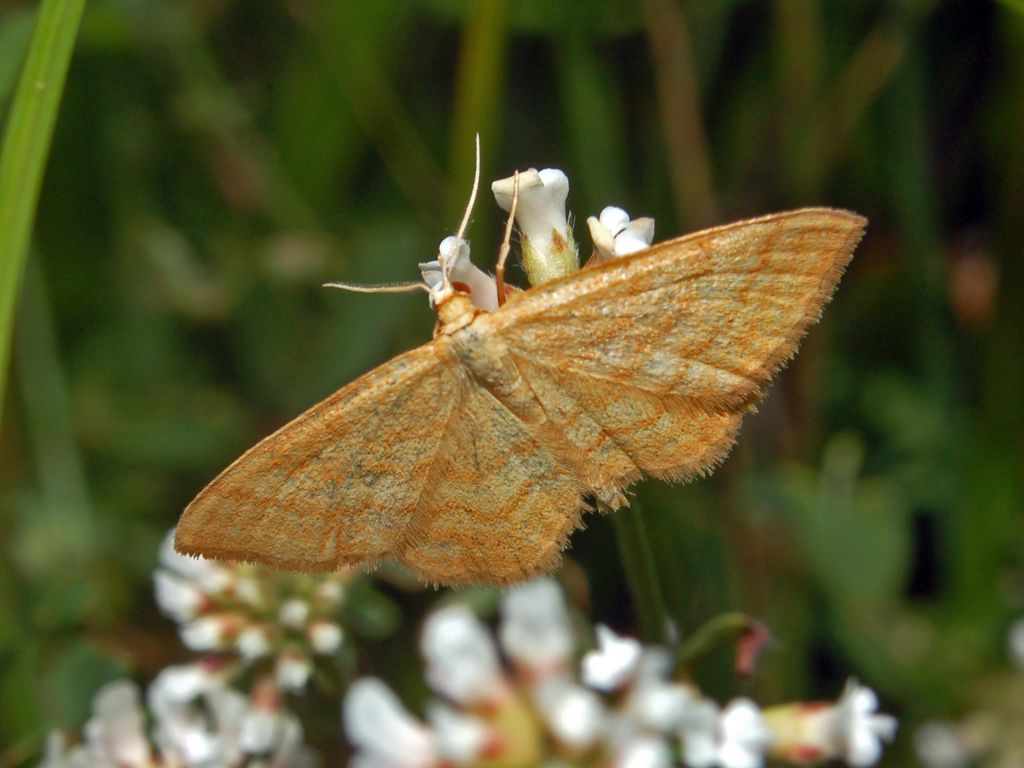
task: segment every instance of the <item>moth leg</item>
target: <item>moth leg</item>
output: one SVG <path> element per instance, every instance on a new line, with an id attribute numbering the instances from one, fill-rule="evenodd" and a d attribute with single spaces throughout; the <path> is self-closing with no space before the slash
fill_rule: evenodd
<path id="1" fill-rule="evenodd" d="M 504 304 L 506 299 L 504 278 L 505 270 L 505 264 L 510 248 L 510 243 L 514 219 L 517 208 L 519 193 L 519 172 L 515 171 L 513 179 L 513 195 L 503 240 L 500 248 L 495 270 L 495 278 L 497 293 L 497 298 L 499 307 Z"/>

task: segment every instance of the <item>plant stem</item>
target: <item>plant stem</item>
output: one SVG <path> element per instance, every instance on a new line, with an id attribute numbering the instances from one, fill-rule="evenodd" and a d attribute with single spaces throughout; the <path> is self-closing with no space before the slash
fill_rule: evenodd
<path id="1" fill-rule="evenodd" d="M 13 102 L 0 155 L 0 404 L 2 404 L 8 369 L 14 312 L 44 170 L 69 63 L 84 6 L 84 0 L 43 0 Z"/>
<path id="2" fill-rule="evenodd" d="M 731 643 L 735 643 L 760 630 L 764 635 L 764 640 L 768 637 L 767 630 L 745 613 L 731 612 L 713 618 L 693 633 L 676 651 L 676 660 L 680 667 L 685 667 L 718 648 Z"/>
<path id="3" fill-rule="evenodd" d="M 631 509 L 613 514 L 612 519 L 627 580 L 641 632 L 645 641 L 661 645 L 668 640 L 669 618 L 646 528 L 641 504 L 635 500 L 631 503 Z"/>

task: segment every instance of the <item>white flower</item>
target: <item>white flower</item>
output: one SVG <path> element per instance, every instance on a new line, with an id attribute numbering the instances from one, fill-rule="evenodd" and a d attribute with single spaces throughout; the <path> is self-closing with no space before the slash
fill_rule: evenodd
<path id="1" fill-rule="evenodd" d="M 452 605 L 433 612 L 425 622 L 420 642 L 420 650 L 426 662 L 426 678 L 432 688 L 461 705 L 498 698 L 504 691 L 504 682 L 493 641 L 486 629 L 469 609 L 460 605 Z"/>
<path id="2" fill-rule="evenodd" d="M 550 679 L 541 682 L 535 690 L 535 698 L 539 709 L 543 714 L 551 732 L 562 744 L 574 749 L 585 749 L 594 744 L 601 735 L 606 719 L 604 707 L 600 699 L 594 692 L 563 679 Z"/>
<path id="3" fill-rule="evenodd" d="M 849 765 L 859 767 L 873 765 L 881 757 L 881 742 L 890 740 L 895 736 L 896 720 L 890 716 L 876 713 L 878 702 L 874 692 L 850 680 L 836 703 L 822 702 L 796 703 L 769 708 L 764 714 L 769 728 L 773 734 L 772 753 L 785 759 L 803 761 L 833 759 L 842 759 Z"/>
<path id="4" fill-rule="evenodd" d="M 1008 650 L 1011 661 L 1019 668 L 1024 670 L 1024 619 L 1018 619 L 1011 627 L 1008 633 Z"/>
<path id="5" fill-rule="evenodd" d="M 216 725 L 209 727 L 205 721 L 203 714 L 198 709 L 190 708 L 180 710 L 158 721 L 154 729 L 154 739 L 164 760 L 172 765 L 206 765 L 229 764 L 226 758 L 227 746 L 224 739 L 216 731 Z"/>
<path id="6" fill-rule="evenodd" d="M 412 717 L 405 709 L 396 695 L 381 681 L 371 678 L 362 678 L 353 683 L 345 697 L 343 708 L 343 725 L 350 741 L 359 752 L 360 765 L 394 768 L 429 768 L 438 762 L 437 748 L 432 732 Z"/>
<path id="7" fill-rule="evenodd" d="M 495 279 L 475 266 L 470 259 L 470 244 L 464 239 L 452 236 L 444 239 L 439 246 L 439 259 L 419 264 L 423 279 L 432 291 L 439 290 L 443 283 L 443 278 L 440 261 L 442 257 L 447 261 L 449 278 L 452 283 L 461 283 L 467 287 L 473 302 L 477 307 L 489 312 L 497 311 L 498 306 L 497 289 Z"/>
<path id="8" fill-rule="evenodd" d="M 562 592 L 557 583 L 550 579 L 538 579 L 508 590 L 503 597 L 501 604 L 502 620 L 499 631 L 499 638 L 503 649 L 514 662 L 524 667 L 536 670 L 552 670 L 567 665 L 574 643 L 573 635 Z"/>
<path id="9" fill-rule="evenodd" d="M 122 766 L 148 766 L 151 761 L 151 749 L 144 730 L 144 715 L 140 705 L 139 691 L 135 684 L 124 679 L 106 685 L 99 690 L 93 699 L 93 715 L 85 725 L 84 734 L 92 757 L 99 765 Z"/>
<path id="10" fill-rule="evenodd" d="M 202 617 L 181 626 L 179 632 L 183 644 L 191 650 L 196 651 L 222 650 L 226 648 L 235 635 L 238 626 L 235 617 L 225 614 L 216 614 Z"/>
<path id="11" fill-rule="evenodd" d="M 482 755 L 490 736 L 489 728 L 481 719 L 457 711 L 434 701 L 428 709 L 428 719 L 433 729 L 439 754 L 456 765 L 463 766 L 474 762 Z"/>
<path id="12" fill-rule="evenodd" d="M 275 667 L 275 678 L 277 683 L 282 689 L 294 692 L 301 692 L 305 687 L 313 670 L 309 659 L 301 653 L 294 650 L 287 650 L 278 655 Z"/>
<path id="13" fill-rule="evenodd" d="M 64 735 L 56 730 L 51 730 L 47 737 L 46 746 L 43 758 L 37 768 L 94 768 L 95 764 L 84 745 L 77 745 L 68 751 Z"/>
<path id="14" fill-rule="evenodd" d="M 685 763 L 692 768 L 710 768 L 715 765 L 724 768 L 758 768 L 763 765 L 764 754 L 772 738 L 766 727 L 759 709 L 751 700 L 739 699 L 732 702 L 721 713 L 713 701 L 700 701 L 690 707 L 681 725 Z"/>
<path id="15" fill-rule="evenodd" d="M 147 702 L 150 709 L 158 718 L 194 700 L 220 684 L 216 675 L 205 665 L 200 662 L 163 668 L 147 688 Z"/>
<path id="16" fill-rule="evenodd" d="M 300 630 L 304 628 L 308 620 L 310 612 L 310 606 L 306 601 L 294 598 L 290 598 L 283 601 L 279 607 L 278 616 L 279 622 L 284 626 L 293 629 Z"/>
<path id="17" fill-rule="evenodd" d="M 261 581 L 257 578 L 247 577 L 237 577 L 232 586 L 232 593 L 239 601 L 250 608 L 261 609 L 267 606 L 268 600 L 268 596 L 266 593 L 266 582 Z"/>
<path id="18" fill-rule="evenodd" d="M 969 752 L 952 724 L 943 722 L 930 722 L 917 729 L 914 735 L 914 746 L 917 756 L 926 768 L 968 768 L 971 761 Z"/>
<path id="19" fill-rule="evenodd" d="M 310 645 L 315 652 L 322 655 L 330 655 L 335 653 L 341 648 L 344 638 L 343 629 L 335 623 L 328 621 L 321 620 L 313 622 L 309 627 L 308 634 Z"/>
<path id="20" fill-rule="evenodd" d="M 667 651 L 661 648 L 647 648 L 643 653 L 626 702 L 626 708 L 631 718 L 644 728 L 661 733 L 673 732 L 678 729 L 689 709 L 696 700 L 696 695 L 691 688 L 685 685 L 667 681 L 671 665 L 671 659 Z"/>
<path id="21" fill-rule="evenodd" d="M 271 751 L 281 738 L 283 727 L 283 719 L 278 711 L 253 709 L 245 713 L 241 720 L 238 735 L 238 744 L 242 751 L 251 754 L 264 754 Z"/>
<path id="22" fill-rule="evenodd" d="M 281 694 L 267 677 L 255 685 L 251 698 L 223 685 L 220 674 L 212 671 L 212 665 L 199 663 L 167 668 L 158 674 L 146 693 L 152 720 L 152 736 L 148 735 L 138 688 L 129 681 L 117 681 L 100 688 L 93 700 L 93 712 L 83 731 L 85 745 L 65 752 L 61 735 L 51 734 L 42 768 L 149 768 L 160 765 L 172 768 L 237 768 L 260 765 L 266 768 L 313 768 L 311 753 L 305 747 L 299 722 L 281 709 Z"/>
<path id="23" fill-rule="evenodd" d="M 245 660 L 252 661 L 267 656 L 271 649 L 271 628 L 261 624 L 253 624 L 241 631 L 235 641 L 235 647 Z"/>
<path id="24" fill-rule="evenodd" d="M 341 581 L 334 579 L 328 579 L 319 582 L 314 589 L 312 595 L 314 601 L 322 607 L 330 610 L 339 607 L 342 603 L 345 597 L 345 588 Z"/>
<path id="25" fill-rule="evenodd" d="M 164 668 L 147 689 L 147 701 L 156 721 L 154 728 L 154 740 L 161 754 L 167 761 L 185 765 L 198 765 L 221 759 L 224 751 L 223 739 L 210 728 L 200 709 L 194 705 L 195 700 L 211 698 L 213 692 L 220 689 L 220 682 L 207 668 L 198 663 Z"/>
<path id="26" fill-rule="evenodd" d="M 569 187 L 567 176 L 559 169 L 528 170 L 519 174 L 519 193 L 515 217 L 522 235 L 522 254 L 523 266 L 531 285 L 538 285 L 574 272 L 578 269 L 578 254 L 566 212 L 566 203 Z M 497 203 L 504 211 L 510 211 L 514 192 L 514 176 L 493 182 L 492 189 Z"/>
<path id="27" fill-rule="evenodd" d="M 154 581 L 157 605 L 164 613 L 180 623 L 193 620 L 205 602 L 205 596 L 202 591 L 186 580 L 175 576 L 164 570 L 159 570 L 154 573 Z"/>
<path id="28" fill-rule="evenodd" d="M 835 708 L 835 720 L 833 731 L 838 753 L 852 766 L 858 767 L 874 765 L 880 758 L 882 749 L 881 742 L 893 740 L 898 724 L 893 716 L 877 713 L 878 701 L 876 694 L 869 688 L 860 685 L 854 680 L 849 680 Z"/>
<path id="29" fill-rule="evenodd" d="M 654 219 L 645 217 L 630 221 L 628 213 L 621 208 L 610 206 L 603 209 L 598 218 L 589 217 L 587 221 L 596 252 L 591 261 L 597 263 L 641 251 L 649 247 L 653 241 L 655 224 Z"/>
<path id="30" fill-rule="evenodd" d="M 584 684 L 600 690 L 610 691 L 620 687 L 630 680 L 636 671 L 641 658 L 642 646 L 635 640 L 618 636 L 610 628 L 599 624 L 596 629 L 598 649 L 587 652 L 582 659 L 582 676 Z"/>
<path id="31" fill-rule="evenodd" d="M 186 556 L 178 553 L 173 549 L 174 532 L 172 529 L 163 540 L 159 553 L 160 562 L 167 568 L 188 580 L 192 581 L 203 591 L 207 593 L 219 593 L 225 591 L 235 579 L 229 569 L 213 561 L 200 557 Z"/>
<path id="32" fill-rule="evenodd" d="M 613 768 L 669 768 L 672 764 L 669 746 L 663 739 L 653 736 L 644 736 L 632 740 L 623 748 L 618 751 L 612 763 Z"/>

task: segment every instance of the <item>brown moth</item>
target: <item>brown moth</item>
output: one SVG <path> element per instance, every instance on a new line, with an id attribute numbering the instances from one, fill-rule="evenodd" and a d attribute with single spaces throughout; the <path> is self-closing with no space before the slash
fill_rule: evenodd
<path id="1" fill-rule="evenodd" d="M 447 278 L 430 294 L 439 316 L 432 341 L 397 357 L 357 379 L 254 446 L 210 483 L 183 512 L 174 543 L 180 552 L 298 571 L 327 571 L 350 565 L 370 566 L 389 558 L 403 563 L 421 579 L 441 585 L 508 584 L 554 568 L 584 509 L 625 507 L 624 488 L 645 475 L 678 482 L 708 472 L 729 453 L 742 418 L 763 395 L 773 373 L 794 354 L 799 339 L 818 318 L 863 233 L 866 219 L 841 209 L 807 208 L 734 223 L 674 239 L 511 295 L 496 311 L 484 311 Z"/>

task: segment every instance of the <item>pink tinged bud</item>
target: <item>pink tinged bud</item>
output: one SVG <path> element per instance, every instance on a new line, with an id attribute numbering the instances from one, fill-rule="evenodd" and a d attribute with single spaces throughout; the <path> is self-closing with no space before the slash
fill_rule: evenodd
<path id="1" fill-rule="evenodd" d="M 420 649 L 426 663 L 425 675 L 430 686 L 457 703 L 468 705 L 497 700 L 504 696 L 506 687 L 493 642 L 488 632 L 471 611 L 464 606 L 452 605 L 434 612 L 425 622 L 420 642 Z"/>
<path id="2" fill-rule="evenodd" d="M 294 692 L 300 692 L 305 689 L 312 671 L 310 660 L 297 651 L 289 650 L 281 653 L 277 658 L 275 669 L 275 680 L 282 689 Z"/>
<path id="3" fill-rule="evenodd" d="M 617 635 L 605 625 L 598 625 L 596 629 L 598 648 L 585 654 L 582 661 L 582 680 L 587 686 L 605 691 L 612 691 L 624 685 L 631 680 L 637 669 L 641 659 L 642 645 L 631 638 L 624 638 Z"/>
<path id="4" fill-rule="evenodd" d="M 157 570 L 154 575 L 154 580 L 156 599 L 159 608 L 167 615 L 179 623 L 191 621 L 205 608 L 209 606 L 210 602 L 206 595 L 192 583 L 163 570 Z"/>
<path id="5" fill-rule="evenodd" d="M 344 633 L 340 626 L 332 622 L 321 620 L 312 623 L 309 627 L 307 633 L 310 645 L 315 653 L 323 655 L 333 655 L 341 648 L 344 638 Z"/>
<path id="6" fill-rule="evenodd" d="M 144 715 L 141 708 L 138 688 L 130 681 L 120 680 L 108 684 L 99 690 L 93 699 L 93 716 L 86 724 L 84 731 L 89 750 L 98 765 L 114 765 L 127 767 L 148 766 L 151 762 L 150 746 L 144 730 Z"/>
<path id="7" fill-rule="evenodd" d="M 378 765 L 393 768 L 430 768 L 438 764 L 438 754 L 434 736 L 430 730 L 416 720 L 405 710 L 397 696 L 380 681 L 372 678 L 361 678 L 351 685 L 343 703 L 343 726 L 352 746 L 358 751 L 361 765 Z"/>
<path id="8" fill-rule="evenodd" d="M 737 644 L 735 665 L 736 673 L 741 676 L 750 676 L 753 672 L 761 654 L 772 640 L 771 632 L 765 624 L 755 620 L 750 620 L 749 625 Z"/>
<path id="9" fill-rule="evenodd" d="M 499 639 L 505 652 L 516 664 L 536 672 L 542 672 L 562 669 L 568 664 L 574 643 L 573 634 L 561 589 L 552 579 L 539 579 L 509 590 L 504 596 L 501 603 L 502 620 L 499 632 Z"/>
<path id="10" fill-rule="evenodd" d="M 321 608 L 327 610 L 331 610 L 341 605 L 345 596 L 345 588 L 342 582 L 336 577 L 327 577 L 322 581 L 317 584 L 312 593 L 312 600 Z"/>

